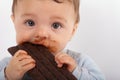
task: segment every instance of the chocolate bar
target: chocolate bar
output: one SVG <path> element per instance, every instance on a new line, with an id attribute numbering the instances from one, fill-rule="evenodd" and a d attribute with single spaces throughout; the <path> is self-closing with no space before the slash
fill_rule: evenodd
<path id="1" fill-rule="evenodd" d="M 36 65 L 33 69 L 29 70 L 26 74 L 30 77 L 32 78 L 28 80 L 77 80 L 73 74 L 72 76 L 72 73 L 67 70 L 67 66 L 65 65 L 64 64 L 62 68 L 59 68 L 58 69 L 57 64 L 54 59 L 54 55 L 52 55 L 52 54 L 45 46 L 41 45 L 34 44 L 27 42 L 24 43 L 13 47 L 8 48 L 8 52 L 9 51 L 11 55 L 14 55 L 16 51 L 20 50 L 24 50 L 36 61 Z M 24 80 L 26 80 L 28 79 L 24 77 Z"/>

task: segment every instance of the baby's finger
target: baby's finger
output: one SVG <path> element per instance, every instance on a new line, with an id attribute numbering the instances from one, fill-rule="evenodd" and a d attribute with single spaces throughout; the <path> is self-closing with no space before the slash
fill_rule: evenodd
<path id="1" fill-rule="evenodd" d="M 55 57 L 55 60 L 57 64 L 58 67 L 62 67 L 64 63 L 65 65 L 67 62 L 66 61 L 67 55 L 63 53 L 59 53 L 61 54 L 57 54 Z"/>
<path id="2" fill-rule="evenodd" d="M 57 65 L 58 67 L 62 67 L 64 65 L 62 63 L 58 63 Z"/>
<path id="3" fill-rule="evenodd" d="M 23 71 L 26 72 L 31 69 L 35 67 L 35 62 L 31 61 L 33 62 L 29 62 L 26 64 L 23 63 L 24 67 L 23 65 Z"/>
<path id="4" fill-rule="evenodd" d="M 19 50 L 15 53 L 14 57 L 17 57 L 21 55 L 26 54 L 27 56 L 27 52 L 23 50 Z"/>
<path id="5" fill-rule="evenodd" d="M 57 54 L 55 57 L 55 61 L 57 62 L 61 62 L 63 58 L 67 57 L 68 56 L 64 53 L 59 53 L 61 54 Z"/>
<path id="6" fill-rule="evenodd" d="M 35 64 L 35 60 L 31 58 L 32 59 L 25 59 L 21 61 L 20 62 L 21 65 L 24 66 L 31 64 Z"/>
<path id="7" fill-rule="evenodd" d="M 32 59 L 32 57 L 28 55 L 23 55 L 25 54 L 22 55 L 17 57 L 18 60 L 21 61 L 25 59 Z"/>

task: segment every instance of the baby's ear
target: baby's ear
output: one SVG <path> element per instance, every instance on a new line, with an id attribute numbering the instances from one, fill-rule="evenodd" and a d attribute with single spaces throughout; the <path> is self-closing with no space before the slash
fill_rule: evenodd
<path id="1" fill-rule="evenodd" d="M 11 18 L 14 24 L 14 19 L 15 19 L 13 14 L 12 13 Z"/>
<path id="2" fill-rule="evenodd" d="M 73 28 L 69 41 L 71 40 L 75 33 L 77 29 L 78 25 L 78 23 L 75 23 L 73 27 Z"/>
<path id="3" fill-rule="evenodd" d="M 72 36 L 74 35 L 78 27 L 78 23 L 75 23 L 73 27 Z"/>

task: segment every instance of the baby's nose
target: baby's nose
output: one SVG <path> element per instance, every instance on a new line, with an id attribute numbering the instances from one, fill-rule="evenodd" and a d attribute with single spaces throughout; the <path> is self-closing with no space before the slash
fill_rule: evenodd
<path id="1" fill-rule="evenodd" d="M 35 35 L 36 38 L 47 39 L 49 36 L 49 30 L 46 28 L 40 28 L 36 30 Z"/>

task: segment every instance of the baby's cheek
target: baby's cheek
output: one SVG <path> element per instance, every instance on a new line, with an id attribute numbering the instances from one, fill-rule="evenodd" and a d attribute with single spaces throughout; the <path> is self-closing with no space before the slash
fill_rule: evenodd
<path id="1" fill-rule="evenodd" d="M 62 50 L 66 47 L 64 45 L 56 44 L 55 45 L 49 48 L 49 50 L 55 54 L 60 53 L 58 52 L 64 51 Z"/>
<path id="2" fill-rule="evenodd" d="M 27 36 L 23 36 L 25 35 L 21 36 L 17 36 L 16 42 L 18 43 L 16 44 L 20 44 L 24 42 L 29 42 L 30 40 L 31 39 Z"/>

